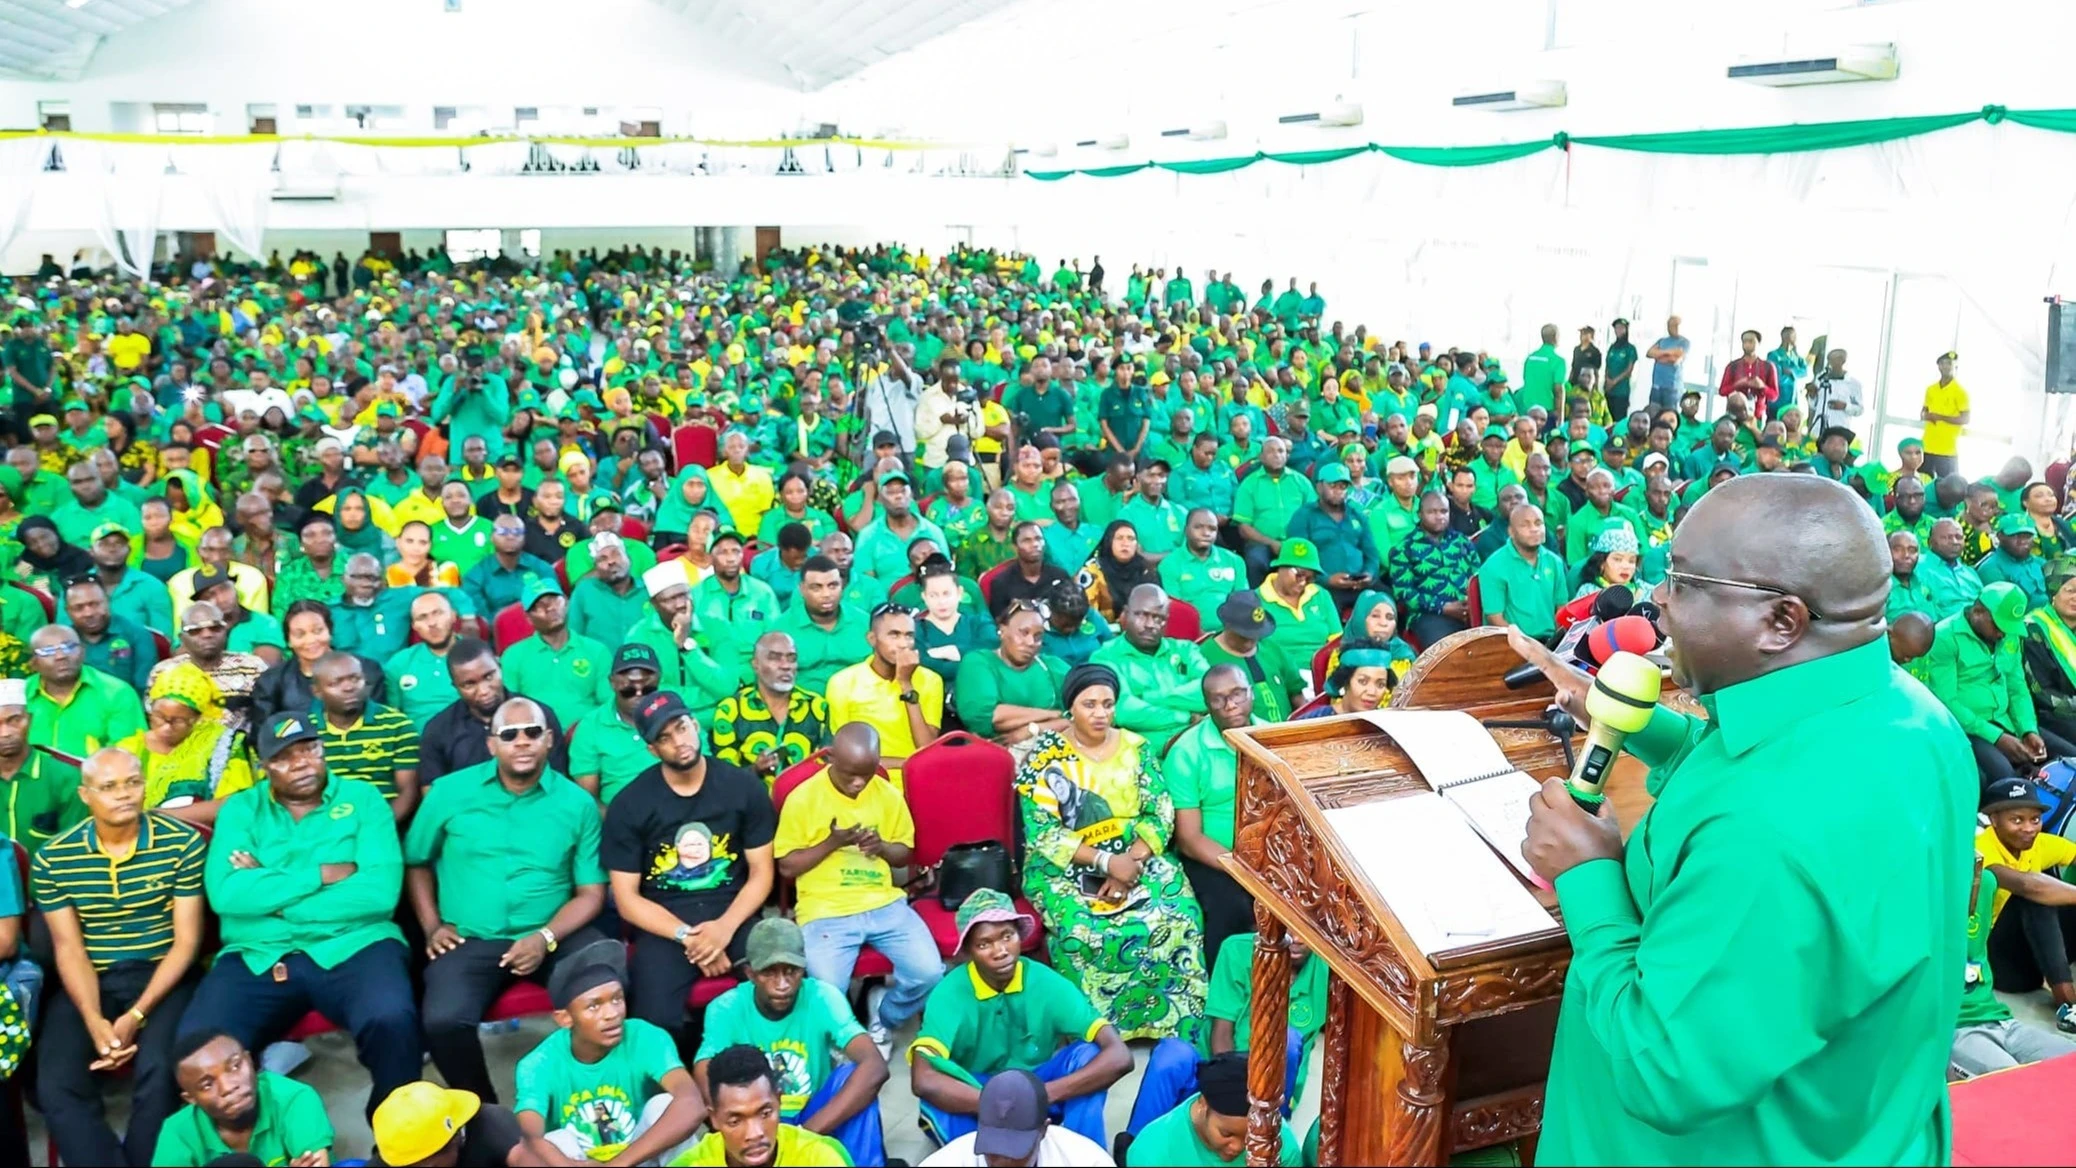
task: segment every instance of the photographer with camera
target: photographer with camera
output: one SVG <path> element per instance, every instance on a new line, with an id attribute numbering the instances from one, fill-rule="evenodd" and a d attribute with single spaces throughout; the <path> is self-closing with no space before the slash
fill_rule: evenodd
<path id="1" fill-rule="evenodd" d="M 926 384 L 910 365 L 915 351 L 912 344 L 885 345 L 876 325 L 860 323 L 854 331 L 858 372 L 857 382 L 862 383 L 867 432 L 887 431 L 896 435 L 900 455 L 905 461 L 912 457 L 917 441 L 917 409 Z M 865 374 L 880 363 L 882 353 L 887 364 L 868 380 Z"/>
<path id="2" fill-rule="evenodd" d="M 915 436 L 922 448 L 920 463 L 925 472 L 925 487 L 933 491 L 939 487 L 948 456 L 947 446 L 955 436 L 964 436 L 970 445 L 984 436 L 985 427 L 976 389 L 961 383 L 958 359 L 947 355 L 938 362 L 938 380 L 922 393 L 914 415 Z"/>

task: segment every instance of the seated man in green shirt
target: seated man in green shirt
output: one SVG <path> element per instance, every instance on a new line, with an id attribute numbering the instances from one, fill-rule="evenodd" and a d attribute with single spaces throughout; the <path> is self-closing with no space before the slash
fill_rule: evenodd
<path id="1" fill-rule="evenodd" d="M 201 1165 L 232 1154 L 246 1154 L 267 1165 L 310 1165 L 327 1163 L 335 1135 L 317 1090 L 287 1077 L 258 1069 L 258 1059 L 235 1037 L 215 1028 L 184 1031 L 174 1046 L 175 1077 L 186 1105 L 163 1124 L 150 1162 L 165 1165 Z"/>
<path id="2" fill-rule="evenodd" d="M 521 604 L 534 633 L 506 647 L 499 657 L 507 685 L 517 692 L 540 694 L 565 726 L 573 725 L 591 710 L 611 699 L 606 682 L 613 650 L 603 643 L 573 631 L 568 622 L 568 601 L 551 576 L 526 581 Z"/>
<path id="3" fill-rule="evenodd" d="M 759 921 L 750 931 L 745 950 L 749 982 L 725 993 L 708 1005 L 703 1036 L 693 1071 L 713 1114 L 720 1112 L 711 1067 L 734 1047 L 747 1045 L 769 1060 L 778 1097 L 774 1118 L 840 1143 L 854 1164 L 879 1164 L 885 1161 L 885 1145 L 878 1096 L 889 1077 L 886 1059 L 854 1016 L 841 987 L 806 975 L 806 944 L 801 926 L 780 916 Z M 845 1058 L 839 1066 L 833 1057 L 839 1051 Z"/>
<path id="4" fill-rule="evenodd" d="M 1112 667 L 1121 682 L 1116 709 L 1116 726 L 1143 735 L 1149 750 L 1157 755 L 1204 710 L 1200 682 L 1209 666 L 1196 643 L 1164 636 L 1170 609 L 1169 596 L 1156 584 L 1140 584 L 1132 589 L 1121 617 L 1123 635 L 1098 648 L 1089 660 Z"/>
<path id="5" fill-rule="evenodd" d="M 601 803 L 608 805 L 619 791 L 656 763 L 640 735 L 636 708 L 659 689 L 660 663 L 653 647 L 640 643 L 621 645 L 614 654 L 609 680 L 614 700 L 591 711 L 569 731 L 570 772 L 574 781 Z"/>
<path id="6" fill-rule="evenodd" d="M 321 733 L 309 712 L 279 713 L 260 726 L 255 749 L 268 781 L 223 800 L 205 866 L 205 890 L 220 920 L 222 951 L 181 1018 L 181 1034 L 223 1029 L 250 1049 L 278 1038 L 313 1009 L 351 1033 L 373 1082 L 368 1108 L 420 1074 L 420 1030 L 402 936 L 393 920 L 402 886 L 402 856 L 392 815 L 380 791 L 363 781 L 331 778 L 325 771 Z"/>
<path id="7" fill-rule="evenodd" d="M 706 1109 L 695 1081 L 683 1065 L 670 1032 L 628 1015 L 624 948 L 618 940 L 595 942 L 560 962 L 548 982 L 557 1028 L 517 1065 L 514 1110 L 531 1151 L 549 1163 L 608 1161 L 633 1164 L 674 1162 L 691 1149 Z"/>
<path id="8" fill-rule="evenodd" d="M 553 735 L 540 706 L 529 698 L 511 698 L 494 713 L 489 736 L 490 761 L 450 773 L 429 788 L 403 844 L 410 905 L 428 942 L 423 1015 L 426 1044 L 445 1082 L 494 1103 L 496 1095 L 477 1032 L 488 1008 L 514 980 L 550 977 L 562 957 L 604 937 L 590 926 L 604 905 L 605 875 L 598 858 L 601 818 L 591 795 L 549 766 Z"/>
<path id="9" fill-rule="evenodd" d="M 2007 581 L 1985 585 L 1978 598 L 1961 611 L 1937 622 L 1931 649 L 1924 660 L 1929 689 L 1953 715 L 1968 739 L 1984 784 L 2029 772 L 2047 759 L 2076 755 L 2076 745 L 2040 727 L 2024 675 L 2021 646 L 2025 631 L 2026 598 L 2018 586 Z"/>
<path id="10" fill-rule="evenodd" d="M 1545 546 L 1546 534 L 1542 512 L 1531 503 L 1515 507 L 1508 519 L 1509 542 L 1490 556 L 1476 574 L 1486 625 L 1516 626 L 1532 638 L 1547 639 L 1555 635 L 1555 612 L 1570 599 L 1564 560 Z"/>
<path id="11" fill-rule="evenodd" d="M 1141 1128 L 1125 1143 L 1123 1165 L 1237 1167 L 1246 1163 L 1245 1146 L 1248 1121 L 1247 1056 L 1241 1051 L 1228 1051 L 1195 1068 L 1196 1092 Z M 1289 1166 L 1301 1163 L 1299 1142 L 1287 1123 L 1282 1126 L 1278 1164 Z"/>
<path id="12" fill-rule="evenodd" d="M 1237 755 L 1222 732 L 1256 723 L 1257 689 L 1239 664 L 1229 662 L 1211 666 L 1200 683 L 1208 715 L 1175 739 L 1162 765 L 1175 813 L 1173 847 L 1204 913 L 1207 962 L 1214 958 L 1225 937 L 1253 931 L 1254 900 L 1221 866 L 1220 857 L 1231 850 L 1235 829 Z M 1251 593 L 1236 593 L 1250 602 L 1251 614 L 1259 614 L 1255 629 L 1275 627 L 1263 611 L 1251 604 Z M 1229 626 L 1247 629 L 1222 612 Z"/>
<path id="13" fill-rule="evenodd" d="M 828 1168 L 855 1163 L 842 1144 L 833 1139 L 780 1120 L 780 1080 L 776 1065 L 758 1047 L 742 1043 L 725 1048 L 704 1064 L 713 1098 L 710 1124 L 714 1130 L 679 1157 L 667 1162 L 675 1165 L 762 1168 L 778 1165 Z"/>
<path id="14" fill-rule="evenodd" d="M 1087 997 L 1060 973 L 1021 956 L 1023 940 L 1036 931 L 1036 922 L 999 891 L 984 888 L 969 895 L 957 911 L 958 955 L 968 960 L 939 982 L 926 1004 L 919 1033 L 908 1053 L 912 1083 L 922 1121 L 941 1145 L 977 1130 L 981 1091 L 987 1080 L 1008 1070 L 1029 1070 L 1047 1083 L 1054 1121 L 1100 1145 L 1104 1142 L 1104 1108 L 1109 1088 L 1132 1070 L 1132 1056 L 1115 1029 L 1097 1013 Z"/>

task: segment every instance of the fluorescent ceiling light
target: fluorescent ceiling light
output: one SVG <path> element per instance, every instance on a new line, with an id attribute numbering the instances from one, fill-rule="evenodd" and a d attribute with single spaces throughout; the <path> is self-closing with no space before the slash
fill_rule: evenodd
<path id="1" fill-rule="evenodd" d="M 83 8 L 90 0 L 65 0 L 65 3 L 68 8 L 75 9 Z"/>

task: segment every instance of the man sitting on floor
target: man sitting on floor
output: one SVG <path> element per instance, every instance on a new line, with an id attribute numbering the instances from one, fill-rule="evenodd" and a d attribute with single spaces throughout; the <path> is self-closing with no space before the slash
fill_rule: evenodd
<path id="1" fill-rule="evenodd" d="M 931 933 L 893 881 L 892 869 L 910 864 L 915 828 L 901 791 L 877 773 L 882 750 L 878 734 L 869 724 L 853 722 L 836 730 L 826 767 L 787 796 L 773 844 L 780 873 L 797 883 L 795 918 L 806 937 L 807 969 L 814 978 L 842 993 L 848 988 L 859 951 L 868 944 L 892 962 L 895 972 L 875 1014 L 867 1019 L 871 1039 L 883 1054 L 892 1048 L 889 1035 L 916 1015 L 942 976 L 943 962 Z"/>
<path id="2" fill-rule="evenodd" d="M 175 1078 L 186 1106 L 169 1118 L 161 1129 L 151 1163 L 162 1165 L 203 1165 L 234 1154 L 247 1154 L 263 1165 L 293 1165 L 300 1168 L 328 1163 L 334 1135 L 322 1097 L 315 1089 L 284 1076 L 258 1069 L 257 1060 L 238 1039 L 221 1031 L 204 1029 L 183 1033 L 174 1046 Z"/>
<path id="3" fill-rule="evenodd" d="M 777 1119 L 840 1142 L 854 1164 L 884 1163 L 886 1149 L 877 1095 L 890 1077 L 885 1059 L 855 1018 L 839 987 L 805 973 L 808 957 L 800 926 L 779 916 L 759 921 L 750 931 L 746 947 L 749 982 L 726 992 L 708 1006 L 702 1044 L 693 1070 L 714 1116 L 721 1112 L 710 1076 L 710 1062 L 740 1044 L 754 1047 L 770 1062 L 778 1095 Z M 833 1053 L 840 1051 L 847 1061 L 834 1066 Z"/>
<path id="4" fill-rule="evenodd" d="M 377 1163 L 388 1168 L 519 1168 L 543 1163 L 529 1148 L 514 1113 L 506 1107 L 483 1103 L 475 1094 L 419 1080 L 396 1090 L 376 1108 L 371 1121 Z"/>
<path id="5" fill-rule="evenodd" d="M 1201 1165 L 1235 1168 L 1244 1164 L 1248 1118 L 1247 1055 L 1240 1051 L 1226 1051 L 1196 1069 L 1197 1092 L 1146 1126 L 1128 1143 L 1121 1164 L 1154 1166 Z M 1282 1126 L 1279 1164 L 1289 1166 L 1300 1164 L 1300 1144 L 1287 1123 Z"/>
<path id="6" fill-rule="evenodd" d="M 1047 1083 L 1031 1070 L 1009 1070 L 993 1077 L 979 1092 L 979 1119 L 975 1130 L 943 1146 L 922 1162 L 924 1168 L 965 1168 L 976 1165 L 1014 1165 L 1026 1168 L 1084 1168 L 1114 1164 L 1101 1145 L 1052 1119 Z"/>
<path id="7" fill-rule="evenodd" d="M 1991 822 L 1976 838 L 1976 850 L 1996 891 L 1991 905 L 1988 950 L 1991 967 L 2002 974 L 1991 983 L 2002 992 L 2025 993 L 2037 989 L 2043 977 L 2052 993 L 2057 1030 L 2076 1035 L 2076 978 L 2072 978 L 2069 941 L 2076 936 L 2076 886 L 2049 873 L 2076 861 L 2076 842 L 2041 830 L 2046 803 L 2037 785 L 2017 778 L 1992 781 L 1983 792 L 1981 810 Z"/>
<path id="8" fill-rule="evenodd" d="M 713 1131 L 672 1163 L 676 1165 L 757 1168 L 805 1166 L 809 1168 L 839 1168 L 853 1163 L 842 1145 L 830 1138 L 781 1121 L 778 1076 L 763 1051 L 749 1044 L 738 1044 L 721 1050 L 704 1065 L 714 1103 L 710 1118 Z"/>
<path id="9" fill-rule="evenodd" d="M 431 788 L 404 841 L 410 904 L 427 939 L 423 1015 L 427 1046 L 446 1083 L 495 1103 L 496 1096 L 477 1033 L 486 1010 L 513 980 L 550 978 L 560 959 L 605 938 L 590 925 L 603 907 L 606 878 L 599 862 L 600 815 L 590 794 L 546 764 L 554 743 L 541 706 L 528 698 L 507 700 L 492 717 L 491 761 L 451 773 Z"/>
<path id="10" fill-rule="evenodd" d="M 222 950 L 182 1017 L 181 1034 L 223 1029 L 249 1048 L 278 1038 L 313 1008 L 351 1033 L 373 1083 L 368 1109 L 420 1074 L 420 1030 L 401 932 L 393 921 L 402 887 L 402 857 L 393 819 L 381 792 L 363 781 L 331 779 L 325 769 L 320 732 L 309 712 L 278 714 L 261 726 L 255 750 L 269 781 L 223 801 L 204 868 L 207 898 L 221 920 Z"/>
<path id="11" fill-rule="evenodd" d="M 2076 1052 L 2076 1039 L 2018 1021 L 1996 995 L 1989 947 L 2000 883 L 1998 875 L 1986 872 L 1987 859 L 1978 851 L 1967 924 L 1967 956 L 1962 997 L 1950 1060 L 1954 1069 L 1964 1076 L 1974 1076 Z M 1985 796 L 1985 811 L 1992 817 L 1992 832 L 2000 836 L 2024 831 L 2029 823 L 2036 831 L 2039 814 L 2044 809 L 2035 787 L 2019 779 L 1993 784 L 1994 790 Z M 2040 847 L 2037 835 L 2032 849 Z"/>
<path id="12" fill-rule="evenodd" d="M 1132 1057 L 1116 1031 L 1069 980 L 1051 969 L 1020 956 L 1024 937 L 1035 929 L 1035 922 L 1000 891 L 983 889 L 971 893 L 957 910 L 958 953 L 967 959 L 966 967 L 941 981 L 926 1002 L 920 1033 L 908 1051 L 912 1082 L 922 1119 L 942 1145 L 976 1130 L 983 1084 L 1005 1071 L 1029 1070 L 1045 1081 L 1053 1116 L 1066 1127 L 1101 1146 L 1104 1136 L 1104 1108 L 1109 1088 L 1132 1070 Z"/>
<path id="13" fill-rule="evenodd" d="M 706 1111 L 695 1082 L 682 1064 L 670 1033 L 628 1015 L 624 950 L 618 941 L 599 941 L 570 956 L 551 975 L 549 989 L 558 1030 L 518 1062 L 514 1110 L 531 1149 L 550 1165 L 586 1165 L 605 1160 L 633 1164 L 671 1162 L 688 1150 Z"/>

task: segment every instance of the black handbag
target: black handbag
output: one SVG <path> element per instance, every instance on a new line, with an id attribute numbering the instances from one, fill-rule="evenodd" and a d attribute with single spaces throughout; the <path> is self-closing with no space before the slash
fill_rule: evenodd
<path id="1" fill-rule="evenodd" d="M 945 909 L 955 911 L 968 895 L 985 887 L 1013 896 L 1011 858 L 1005 846 L 996 840 L 954 845 L 947 850 L 940 864 L 938 875 L 938 898 Z"/>

